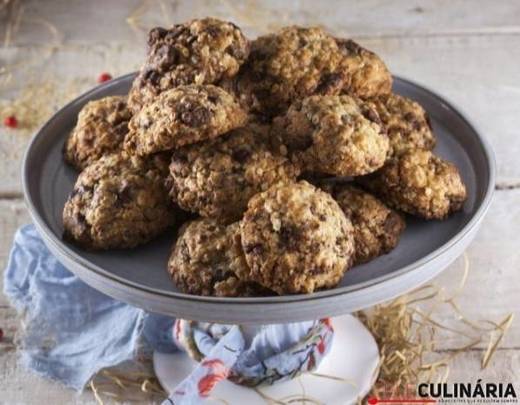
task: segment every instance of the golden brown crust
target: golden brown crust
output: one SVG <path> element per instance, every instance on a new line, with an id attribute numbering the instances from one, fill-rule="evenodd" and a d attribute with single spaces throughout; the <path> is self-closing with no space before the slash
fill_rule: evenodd
<path id="1" fill-rule="evenodd" d="M 299 172 L 289 159 L 271 148 L 267 143 L 263 129 L 253 125 L 234 130 L 228 134 L 212 141 L 179 149 L 173 153 L 168 181 L 168 188 L 173 199 L 184 209 L 208 217 L 213 217 L 222 222 L 231 222 L 240 219 L 250 198 L 257 193 L 265 190 L 277 182 L 294 180 Z"/>
<path id="2" fill-rule="evenodd" d="M 177 213 L 171 203 L 164 186 L 166 163 L 162 157 L 154 157 L 147 160 L 121 152 L 103 157 L 85 168 L 78 178 L 73 190 L 64 207 L 63 218 L 65 237 L 86 248 L 93 249 L 131 248 L 147 242 L 162 232 L 174 223 Z"/>
<path id="3" fill-rule="evenodd" d="M 190 21 L 186 23 L 174 25 L 170 30 L 158 27 L 150 30 L 148 42 L 149 48 L 147 58 L 132 86 L 129 96 L 129 106 L 135 113 L 145 105 L 152 102 L 162 92 L 176 87 L 180 85 L 195 84 L 213 84 L 222 79 L 234 76 L 238 71 L 240 66 L 247 58 L 249 51 L 249 42 L 236 25 L 213 18 L 205 18 Z"/>
<path id="4" fill-rule="evenodd" d="M 120 96 L 112 96 L 89 102 L 83 107 L 78 116 L 77 123 L 66 142 L 64 149 L 64 156 L 66 161 L 78 170 L 82 170 L 91 163 L 97 160 L 103 156 L 121 150 L 125 136 L 128 131 L 128 123 L 131 117 L 131 114 L 127 107 L 126 101 L 126 97 Z"/>
<path id="5" fill-rule="evenodd" d="M 130 120 L 130 132 L 125 140 L 125 148 L 129 151 L 135 150 L 137 154 L 142 155 L 178 148 L 184 145 L 192 144 L 200 141 L 214 138 L 245 124 L 247 120 L 247 113 L 239 106 L 234 97 L 222 89 L 212 85 L 185 85 L 164 92 L 152 103 L 145 107 Z"/>
<path id="6" fill-rule="evenodd" d="M 340 96 L 312 96 L 293 103 L 285 115 L 275 119 L 273 123 L 273 138 L 281 137 L 283 142 L 287 147 L 294 161 L 299 162 L 309 171 L 314 171 L 339 176 L 354 176 L 366 174 L 375 171 L 383 165 L 386 159 L 388 148 L 388 139 L 377 114 L 369 105 L 360 100 L 346 95 Z"/>
<path id="7" fill-rule="evenodd" d="M 387 204 L 402 211 L 427 219 L 443 219 L 451 213 L 461 209 L 467 196 L 466 189 L 456 166 L 425 150 L 414 150 L 404 153 L 401 157 L 390 160 L 383 168 L 372 174 L 359 179 L 360 183 L 376 194 Z"/>
<path id="8" fill-rule="evenodd" d="M 176 286 L 184 293 L 209 296 L 228 296 L 232 297 L 266 295 L 267 290 L 253 282 L 244 281 L 239 278 L 239 274 L 247 274 L 247 264 L 241 248 L 239 234 L 239 227 L 238 223 L 227 226 L 220 224 L 212 219 L 198 219 L 183 225 L 180 230 L 168 263 L 168 270 Z"/>
<path id="9" fill-rule="evenodd" d="M 331 196 L 306 182 L 302 181 L 297 183 L 277 184 L 266 191 L 255 196 L 251 199 L 241 224 L 241 232 L 242 244 L 249 268 L 249 278 L 280 294 L 295 293 L 310 293 L 321 288 L 335 287 L 352 262 L 354 251 L 354 242 L 352 225 Z"/>
<path id="10" fill-rule="evenodd" d="M 345 67 L 347 80 L 343 85 L 342 93 L 347 94 L 354 95 L 361 98 L 368 98 L 390 93 L 392 86 L 392 77 L 388 69 L 380 57 L 374 53 L 362 47 L 355 42 L 349 39 L 336 39 L 337 44 L 340 51 L 344 56 L 341 64 Z"/>
<path id="11" fill-rule="evenodd" d="M 277 32 L 259 37 L 252 43 L 250 56 L 236 77 L 226 81 L 221 85 L 240 95 L 242 102 L 254 112 L 269 117 L 284 113 L 291 103 L 312 95 L 333 95 L 341 92 L 363 97 L 368 97 L 389 92 L 391 85 L 391 77 L 383 62 L 375 54 L 364 49 L 350 40 L 338 40 L 320 28 L 314 27 L 308 28 L 292 26 L 284 28 Z"/>
<path id="12" fill-rule="evenodd" d="M 371 105 L 378 113 L 382 121 L 386 128 L 390 143 L 389 158 L 401 155 L 407 151 L 415 149 L 421 149 L 432 150 L 437 142 L 433 133 L 428 115 L 424 109 L 416 102 L 405 97 L 394 94 L 389 95 L 381 96 L 369 100 Z"/>
<path id="13" fill-rule="evenodd" d="M 367 262 L 381 255 L 389 252 L 397 246 L 401 234 L 405 228 L 405 222 L 401 215 L 395 211 L 387 207 L 379 200 L 370 194 L 351 184 L 336 184 L 328 190 L 342 209 L 345 214 L 351 221 L 354 228 L 354 237 L 356 249 L 354 263 L 355 265 Z"/>

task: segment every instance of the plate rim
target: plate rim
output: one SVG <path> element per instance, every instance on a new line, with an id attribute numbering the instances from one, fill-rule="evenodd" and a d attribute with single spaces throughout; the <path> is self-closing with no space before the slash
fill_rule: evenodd
<path id="1" fill-rule="evenodd" d="M 115 78 L 106 83 L 96 86 L 72 100 L 62 107 L 37 130 L 31 139 L 25 151 L 22 162 L 22 189 L 25 203 L 32 219 L 36 224 L 38 229 L 44 233 L 44 239 L 51 241 L 61 254 L 67 257 L 85 270 L 90 271 L 101 277 L 117 284 L 121 287 L 128 288 L 153 295 L 171 299 L 214 304 L 257 304 L 290 303 L 328 298 L 332 298 L 379 285 L 387 281 L 415 271 L 440 257 L 468 235 L 477 227 L 488 210 L 493 198 L 496 180 L 496 161 L 494 152 L 490 143 L 482 134 L 478 128 L 459 107 L 455 107 L 453 103 L 429 88 L 414 81 L 399 75 L 393 75 L 393 79 L 415 87 L 435 98 L 459 117 L 474 133 L 485 157 L 485 163 L 489 177 L 481 203 L 469 221 L 452 237 L 439 247 L 420 259 L 391 273 L 348 286 L 340 287 L 308 294 L 302 294 L 266 297 L 211 297 L 186 294 L 181 292 L 167 291 L 145 286 L 113 274 L 89 261 L 68 247 L 63 242 L 50 228 L 36 207 L 34 200 L 29 191 L 30 170 L 29 165 L 30 157 L 38 143 L 42 138 L 46 128 L 50 125 L 68 108 L 101 89 L 114 86 L 135 76 L 135 72 Z"/>

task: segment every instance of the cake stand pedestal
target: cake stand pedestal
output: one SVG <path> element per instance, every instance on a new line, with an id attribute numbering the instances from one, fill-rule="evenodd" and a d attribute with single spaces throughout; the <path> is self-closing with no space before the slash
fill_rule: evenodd
<path id="1" fill-rule="evenodd" d="M 258 388 L 262 393 L 271 398 L 278 400 L 295 396 L 311 399 L 330 405 L 339 405 L 354 404 L 369 393 L 378 373 L 380 359 L 377 345 L 372 335 L 359 320 L 350 314 L 332 318 L 332 323 L 335 333 L 331 349 L 327 356 L 322 361 L 316 373 L 306 373 L 295 379 L 264 387 Z M 155 372 L 162 386 L 167 392 L 171 392 L 196 366 L 196 362 L 183 352 L 168 354 L 155 352 L 153 358 Z M 218 402 L 232 404 L 265 404 L 266 400 L 255 390 L 247 387 L 237 385 L 229 381 L 221 381 L 211 393 L 211 399 L 207 403 Z"/>

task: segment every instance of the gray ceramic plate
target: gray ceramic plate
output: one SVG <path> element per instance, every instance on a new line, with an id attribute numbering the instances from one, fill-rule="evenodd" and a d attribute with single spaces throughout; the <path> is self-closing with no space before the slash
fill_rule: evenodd
<path id="1" fill-rule="evenodd" d="M 494 187 L 495 168 L 493 154 L 488 144 L 469 121 L 451 105 L 435 93 L 404 79 L 395 78 L 394 90 L 421 103 L 430 114 L 438 142 L 436 153 L 456 163 L 468 188 L 469 196 L 463 210 L 444 221 L 424 221 L 407 218 L 407 228 L 397 248 L 390 253 L 362 266 L 355 267 L 347 273 L 337 288 L 313 294 L 258 298 L 221 298 L 192 296 L 180 293 L 169 279 L 165 266 L 174 235 L 173 231 L 145 246 L 133 250 L 96 253 L 86 252 L 62 240 L 62 225 L 61 216 L 64 203 L 73 186 L 77 174 L 63 162 L 61 151 L 66 137 L 75 123 L 78 112 L 86 102 L 106 96 L 127 93 L 134 75 L 126 75 L 94 89 L 68 104 L 46 123 L 33 139 L 26 153 L 23 169 L 23 184 L 26 201 L 33 220 L 49 248 L 64 265 L 95 288 L 118 299 L 154 312 L 190 319 L 236 323 L 271 323 L 301 320 L 337 315 L 354 311 L 394 297 L 416 287 L 432 278 L 458 257 L 473 238 L 489 205 Z"/>

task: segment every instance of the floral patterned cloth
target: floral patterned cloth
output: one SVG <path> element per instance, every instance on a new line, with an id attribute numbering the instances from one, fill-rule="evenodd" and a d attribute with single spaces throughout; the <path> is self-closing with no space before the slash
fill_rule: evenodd
<path id="1" fill-rule="evenodd" d="M 273 325 L 265 325 L 253 330 L 235 325 L 223 325 L 181 320 L 177 320 L 174 327 L 174 336 L 178 345 L 186 350 L 199 364 L 187 378 L 179 384 L 165 404 L 197 404 L 207 397 L 217 383 L 226 378 L 236 383 L 252 387 L 271 384 L 294 378 L 304 372 L 315 370 L 330 348 L 333 336 L 333 330 L 330 320 L 328 318 L 318 321 Z"/>

